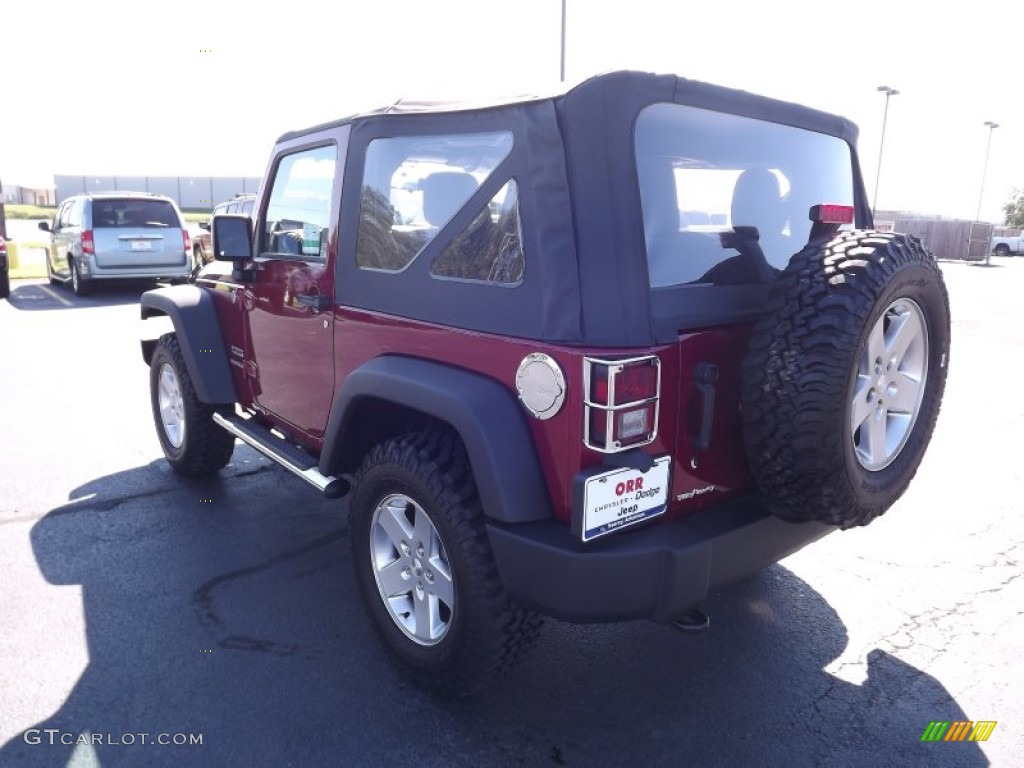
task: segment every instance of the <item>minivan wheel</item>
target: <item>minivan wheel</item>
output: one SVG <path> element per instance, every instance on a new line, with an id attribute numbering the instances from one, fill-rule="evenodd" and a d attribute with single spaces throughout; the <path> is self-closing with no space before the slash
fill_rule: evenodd
<path id="1" fill-rule="evenodd" d="M 77 296 L 86 296 L 91 292 L 92 286 L 88 279 L 81 276 L 80 271 L 79 262 L 75 259 L 70 259 L 69 264 L 71 275 L 72 292 Z"/>
<path id="2" fill-rule="evenodd" d="M 159 440 L 167 461 L 175 471 L 184 476 L 197 477 L 212 475 L 228 463 L 234 450 L 234 437 L 215 423 L 212 418 L 217 408 L 198 400 L 175 334 L 166 334 L 158 340 L 150 362 L 150 382 L 152 411 Z"/>
<path id="3" fill-rule="evenodd" d="M 779 280 L 771 309 L 755 328 L 744 363 L 742 396 L 743 432 L 748 461 L 767 508 L 784 519 L 798 522 L 814 520 L 846 528 L 868 524 L 901 497 L 917 470 L 932 435 L 945 386 L 950 340 L 949 300 L 942 275 L 933 257 L 916 238 L 898 234 L 855 231 L 842 233 L 825 246 L 811 245 L 795 255 Z"/>
<path id="4" fill-rule="evenodd" d="M 542 619 L 513 603 L 501 585 L 484 524 L 484 517 L 467 457 L 460 440 L 448 430 L 434 429 L 387 440 L 371 450 L 359 471 L 350 504 L 350 532 L 357 583 L 365 605 L 385 643 L 418 682 L 444 693 L 466 695 L 477 691 L 524 656 L 537 637 Z"/>

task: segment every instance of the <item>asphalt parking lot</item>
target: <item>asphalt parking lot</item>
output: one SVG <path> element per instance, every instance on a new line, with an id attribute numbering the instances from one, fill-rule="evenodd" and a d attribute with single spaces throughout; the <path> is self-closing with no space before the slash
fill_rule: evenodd
<path id="1" fill-rule="evenodd" d="M 117 289 L 81 299 L 41 281 L 17 281 L 0 308 L 0 766 L 467 765 L 673 766 L 688 765 L 954 766 L 1019 765 L 1024 749 L 1024 473 L 1019 436 L 1024 433 L 1024 258 L 994 259 L 991 267 L 943 264 L 952 302 L 953 335 L 948 388 L 933 444 L 909 493 L 871 527 L 836 534 L 708 600 L 711 630 L 690 636 L 648 622 L 583 627 L 549 621 L 536 653 L 492 689 L 470 700 L 446 701 L 413 687 L 398 673 L 362 611 L 352 579 L 343 502 L 328 501 L 242 445 L 220 478 L 186 483 L 172 474 L 162 458 L 149 413 L 148 372 L 139 354 L 138 288 Z M 997 721 L 987 742 L 921 743 L 922 732 L 933 721 Z"/>

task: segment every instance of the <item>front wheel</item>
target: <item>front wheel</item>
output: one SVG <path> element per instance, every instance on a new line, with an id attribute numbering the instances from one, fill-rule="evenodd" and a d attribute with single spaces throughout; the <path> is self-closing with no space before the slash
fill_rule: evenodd
<path id="1" fill-rule="evenodd" d="M 442 692 L 460 695 L 472 694 L 521 658 L 537 636 L 541 621 L 536 615 L 514 604 L 502 588 L 487 538 L 483 517 L 465 450 L 455 435 L 443 430 L 431 430 L 388 440 L 372 450 L 359 472 L 350 505 L 350 532 L 357 583 L 365 604 L 386 644 L 418 681 Z"/>
<path id="2" fill-rule="evenodd" d="M 234 437 L 215 423 L 212 418 L 216 408 L 199 400 L 175 335 L 167 333 L 159 339 L 151 359 L 150 371 L 151 405 L 159 440 L 167 461 L 175 471 L 184 476 L 199 477 L 214 474 L 229 462 L 234 448 Z"/>
<path id="3" fill-rule="evenodd" d="M 767 507 L 780 517 L 795 521 L 817 520 L 845 528 L 867 524 L 890 507 L 903 494 L 917 470 L 933 432 L 945 386 L 950 338 L 949 302 L 942 275 L 933 258 L 917 239 L 898 234 L 855 231 L 841 234 L 825 246 L 809 246 L 794 256 L 780 279 L 772 310 L 756 326 L 744 364 L 742 400 L 744 440 L 750 466 Z"/>

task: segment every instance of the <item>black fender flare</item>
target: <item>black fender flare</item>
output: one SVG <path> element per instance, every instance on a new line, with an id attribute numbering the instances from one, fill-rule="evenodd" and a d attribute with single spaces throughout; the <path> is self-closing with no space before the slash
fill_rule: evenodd
<path id="1" fill-rule="evenodd" d="M 213 404 L 235 403 L 238 399 L 223 342 L 213 297 L 205 290 L 193 285 L 180 285 L 147 291 L 139 298 L 142 320 L 159 315 L 166 315 L 172 320 L 179 345 L 198 397 L 203 402 Z M 144 361 L 149 364 L 155 342 L 143 340 L 142 344 Z"/>
<path id="2" fill-rule="evenodd" d="M 361 400 L 371 399 L 393 403 L 422 413 L 446 423 L 457 432 L 465 445 L 485 514 L 492 520 L 511 523 L 545 520 L 553 517 L 553 508 L 533 440 L 521 406 L 509 389 L 493 379 L 475 372 L 421 359 L 395 355 L 387 355 L 370 360 L 348 375 L 334 397 L 319 466 L 321 472 L 334 472 L 342 463 L 343 446 Z"/>

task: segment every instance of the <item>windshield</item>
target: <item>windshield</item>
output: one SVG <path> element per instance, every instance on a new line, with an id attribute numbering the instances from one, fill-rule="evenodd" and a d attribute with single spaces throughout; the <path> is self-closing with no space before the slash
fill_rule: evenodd
<path id="1" fill-rule="evenodd" d="M 638 118 L 635 143 L 651 287 L 691 284 L 719 285 L 764 282 L 786 266 L 791 256 L 806 243 L 810 230 L 809 209 L 820 202 L 853 206 L 854 188 L 850 147 L 840 138 L 789 126 L 675 104 L 656 104 L 645 109 Z"/>

